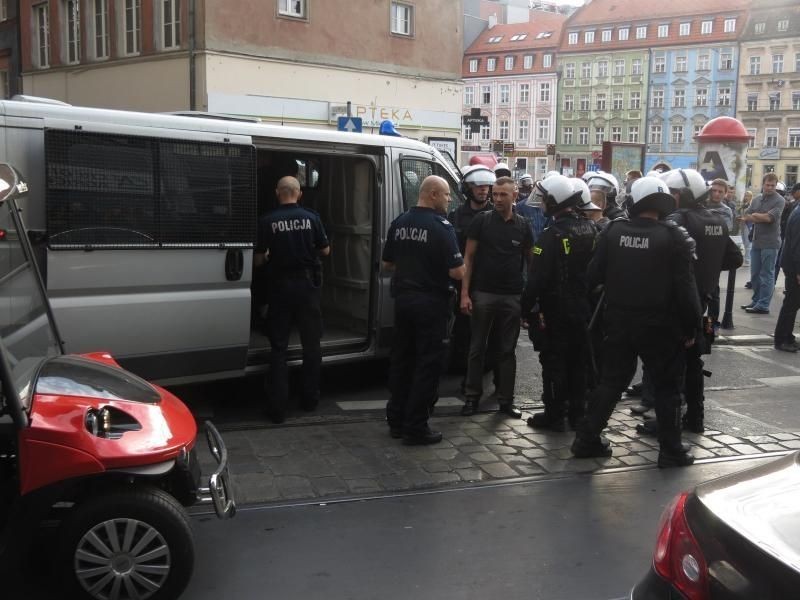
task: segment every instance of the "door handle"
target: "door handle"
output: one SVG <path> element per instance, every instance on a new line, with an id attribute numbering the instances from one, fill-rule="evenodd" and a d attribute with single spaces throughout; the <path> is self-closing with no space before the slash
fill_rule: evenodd
<path id="1" fill-rule="evenodd" d="M 228 249 L 226 254 L 225 265 L 225 269 L 226 279 L 229 281 L 237 281 L 241 279 L 244 269 L 244 257 L 242 249 Z"/>

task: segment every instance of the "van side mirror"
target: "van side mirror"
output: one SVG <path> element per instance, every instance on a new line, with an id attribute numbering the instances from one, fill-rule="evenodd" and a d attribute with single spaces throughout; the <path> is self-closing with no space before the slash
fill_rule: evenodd
<path id="1" fill-rule="evenodd" d="M 0 203 L 4 202 L 14 195 L 27 192 L 27 187 L 19 173 L 15 168 L 8 164 L 4 163 L 0 163 Z"/>

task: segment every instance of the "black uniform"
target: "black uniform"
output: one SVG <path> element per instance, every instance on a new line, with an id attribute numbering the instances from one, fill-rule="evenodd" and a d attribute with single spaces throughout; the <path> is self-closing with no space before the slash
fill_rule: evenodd
<path id="1" fill-rule="evenodd" d="M 447 219 L 430 208 L 414 207 L 396 219 L 389 228 L 382 259 L 395 265 L 392 290 L 395 301 L 395 319 L 389 378 L 390 396 L 386 411 L 388 423 L 393 432 L 402 432 L 405 437 L 422 436 L 428 429 L 429 410 L 436 396 L 442 365 L 442 355 L 449 317 L 449 270 L 463 265 L 463 259 L 456 240 L 454 229 Z"/>
<path id="2" fill-rule="evenodd" d="M 270 398 L 270 412 L 274 421 L 279 422 L 285 418 L 288 399 L 288 387 L 287 350 L 292 324 L 297 325 L 303 349 L 303 385 L 302 408 L 313 411 L 319 400 L 319 381 L 321 362 L 322 319 L 320 306 L 321 270 L 319 251 L 330 245 L 318 213 L 297 204 L 284 204 L 269 212 L 260 220 L 257 252 L 269 252 L 266 270 L 268 309 L 265 332 L 271 343 Z"/>
<path id="3" fill-rule="evenodd" d="M 587 218 L 570 212 L 559 216 L 551 226 L 546 228 L 534 245 L 528 280 L 522 299 L 522 315 L 527 318 L 535 304 L 539 304 L 539 316 L 531 320 L 530 327 L 543 328 L 543 346 L 539 353 L 543 376 L 545 409 L 543 425 L 563 429 L 563 421 L 566 416 L 573 427 L 584 414 L 584 399 L 587 383 L 586 365 L 589 361 L 587 327 L 590 316 L 586 271 L 594 250 L 597 230 L 593 222 Z"/>
<path id="4" fill-rule="evenodd" d="M 690 242 L 675 224 L 641 218 L 613 221 L 599 237 L 596 251 L 588 270 L 589 285 L 605 284 L 605 315 L 606 337 L 603 351 L 604 363 L 600 384 L 589 397 L 587 417 L 580 423 L 573 451 L 578 457 L 583 447 L 596 447 L 600 444 L 599 435 L 605 427 L 621 394 L 629 384 L 636 370 L 638 354 L 652 379 L 656 401 L 656 413 L 659 424 L 659 440 L 662 453 L 681 455 L 680 438 L 680 384 L 684 369 L 684 340 L 696 338 L 701 320 L 699 298 L 692 268 L 693 257 Z"/>
<path id="5" fill-rule="evenodd" d="M 715 289 L 719 284 L 719 279 L 728 245 L 730 241 L 728 228 L 724 220 L 720 215 L 701 207 L 680 210 L 666 218 L 686 229 L 695 242 L 697 259 L 694 264 L 694 271 L 701 309 L 701 313 L 705 313 Z M 695 345 L 686 350 L 685 398 L 688 406 L 684 421 L 688 428 L 695 430 L 702 430 L 704 414 L 704 383 L 702 354 L 710 354 L 710 336 L 699 336 Z"/>

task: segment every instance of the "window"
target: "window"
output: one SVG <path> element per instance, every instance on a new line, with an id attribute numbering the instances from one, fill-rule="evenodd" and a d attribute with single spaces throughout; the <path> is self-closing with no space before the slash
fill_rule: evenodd
<path id="1" fill-rule="evenodd" d="M 613 94 L 612 107 L 613 110 L 623 110 L 623 92 L 616 92 Z"/>
<path id="2" fill-rule="evenodd" d="M 499 104 L 509 104 L 510 100 L 510 84 L 499 84 Z"/>
<path id="3" fill-rule="evenodd" d="M 771 111 L 780 110 L 781 106 L 781 96 L 780 92 L 770 92 L 769 95 L 769 108 Z"/>
<path id="4" fill-rule="evenodd" d="M 491 72 L 495 71 L 497 59 L 495 58 L 488 58 L 487 61 L 487 71 Z"/>
<path id="5" fill-rule="evenodd" d="M 713 21 L 709 20 L 705 20 L 701 22 L 701 34 L 708 34 L 712 33 L 713 27 Z"/>
<path id="6" fill-rule="evenodd" d="M 685 107 L 685 89 L 675 89 L 673 93 L 673 107 L 680 108 Z"/>
<path id="7" fill-rule="evenodd" d="M 710 54 L 699 54 L 697 58 L 697 71 L 706 71 L 710 70 Z"/>
<path id="8" fill-rule="evenodd" d="M 505 140 L 509 140 L 509 124 L 508 120 L 498 120 L 498 135 L 499 139 Z"/>
<path id="9" fill-rule="evenodd" d="M 539 85 L 539 102 L 549 102 L 551 94 L 551 84 L 548 82 L 541 82 Z"/>
<path id="10" fill-rule="evenodd" d="M 654 73 L 664 73 L 666 70 L 666 60 L 665 56 L 654 56 Z"/>
<path id="11" fill-rule="evenodd" d="M 682 144 L 684 140 L 684 130 L 682 125 L 673 125 L 671 129 L 671 143 L 676 144 Z"/>
<path id="12" fill-rule="evenodd" d="M 107 58 L 109 54 L 108 10 L 108 0 L 94 0 L 94 33 L 95 43 L 94 54 L 95 58 Z"/>
<path id="13" fill-rule="evenodd" d="M 568 44 L 571 45 L 576 45 L 578 42 L 578 33 L 576 32 L 570 32 L 568 35 Z"/>
<path id="14" fill-rule="evenodd" d="M 414 34 L 414 6 L 398 2 L 392 2 L 391 7 L 391 32 L 398 35 L 411 36 Z"/>
<path id="15" fill-rule="evenodd" d="M 573 79 L 575 76 L 575 63 L 567 63 L 565 66 L 565 77 L 569 79 Z"/>
<path id="16" fill-rule="evenodd" d="M 669 33 L 669 26 L 667 25 L 659 25 L 658 28 L 657 32 L 657 36 L 660 38 L 664 38 L 668 37 Z"/>
<path id="17" fill-rule="evenodd" d="M 581 66 L 581 78 L 590 78 L 591 76 L 591 62 L 583 62 Z"/>
<path id="18" fill-rule="evenodd" d="M 552 63 L 552 55 L 550 54 L 544 54 L 543 57 L 543 67 L 547 68 L 551 67 Z"/>
<path id="19" fill-rule="evenodd" d="M 606 93 L 598 93 L 596 97 L 596 110 L 601 111 L 606 111 Z"/>
<path id="20" fill-rule="evenodd" d="M 536 39 L 547 39 L 551 37 L 553 33 L 552 31 L 543 31 L 545 32 L 540 32 L 536 35 Z M 525 37 L 528 34 L 524 34 Z"/>
<path id="21" fill-rule="evenodd" d="M 788 146 L 791 148 L 800 148 L 800 128 L 788 128 Z"/>
<path id="22" fill-rule="evenodd" d="M 778 128 L 765 128 L 765 147 L 777 147 L 778 133 Z"/>
<path id="23" fill-rule="evenodd" d="M 628 131 L 628 142 L 633 143 L 639 143 L 639 126 L 629 126 Z"/>
<path id="24" fill-rule="evenodd" d="M 601 31 L 601 41 L 603 42 L 607 42 L 611 41 L 612 37 L 612 30 L 610 29 L 606 29 Z"/>
<path id="25" fill-rule="evenodd" d="M 731 87 L 720 87 L 718 91 L 718 106 L 731 106 Z"/>
<path id="26" fill-rule="evenodd" d="M 796 72 L 800 73 L 800 52 L 799 52 L 795 54 L 795 72 Z"/>
<path id="27" fill-rule="evenodd" d="M 638 58 L 633 58 L 631 64 L 632 65 L 631 72 L 632 75 L 642 75 L 642 59 Z"/>
<path id="28" fill-rule="evenodd" d="M 140 4 L 141 0 L 125 0 L 125 54 L 129 55 L 133 54 L 137 54 L 140 50 L 141 22 L 141 8 Z"/>
<path id="29" fill-rule="evenodd" d="M 595 127 L 595 145 L 602 145 L 605 138 L 605 127 Z"/>
<path id="30" fill-rule="evenodd" d="M 754 24 L 754 33 L 757 34 L 763 34 L 765 31 L 765 22 L 759 22 Z"/>
<path id="31" fill-rule="evenodd" d="M 647 35 L 647 26 L 638 26 L 636 29 L 636 39 L 646 39 Z"/>
<path id="32" fill-rule="evenodd" d="M 519 103 L 525 104 L 529 102 L 530 84 L 526 83 L 519 84 Z"/>
<path id="33" fill-rule="evenodd" d="M 579 132 L 578 145 L 588 145 L 589 139 L 588 127 L 580 127 Z"/>
<path id="34" fill-rule="evenodd" d="M 566 94 L 568 95 L 564 95 L 564 101 L 563 110 L 566 112 L 570 112 L 574 111 L 574 95 L 570 94 Z"/>
<path id="35" fill-rule="evenodd" d="M 755 138 L 757 133 L 757 129 L 753 128 L 748 128 L 747 131 L 749 138 L 748 144 L 748 148 L 754 148 L 755 146 Z"/>
<path id="36" fill-rule="evenodd" d="M 662 125 L 650 125 L 650 138 L 649 142 L 652 144 L 660 144 L 662 140 Z"/>
<path id="37" fill-rule="evenodd" d="M 582 111 L 587 111 L 589 110 L 589 106 L 590 98 L 588 94 L 584 94 L 580 96 L 580 101 L 579 110 Z"/>
<path id="38" fill-rule="evenodd" d="M 749 60 L 749 74 L 756 75 L 760 74 L 761 70 L 761 56 L 751 56 Z"/>
<path id="39" fill-rule="evenodd" d="M 8 69 L 0 70 L 0 98 L 5 99 L 9 98 L 10 95 Z"/>
<path id="40" fill-rule="evenodd" d="M 464 106 L 472 106 L 474 103 L 474 86 L 465 86 L 464 91 Z"/>
<path id="41" fill-rule="evenodd" d="M 463 128 L 462 134 L 462 138 L 466 140 L 471 140 L 472 136 L 471 127 L 470 125 L 465 125 Z"/>
<path id="42" fill-rule="evenodd" d="M 80 29 L 81 31 L 80 21 L 79 0 L 66 0 L 64 7 L 66 23 L 66 62 L 71 63 L 76 63 L 80 62 L 80 48 L 81 44 L 80 37 Z"/>
<path id="43" fill-rule="evenodd" d="M 784 181 L 787 187 L 787 189 L 791 189 L 798 181 L 798 165 L 786 165 L 785 170 L 786 175 Z"/>
<path id="44" fill-rule="evenodd" d="M 481 104 L 491 104 L 491 85 L 482 85 L 481 88 Z"/>
<path id="45" fill-rule="evenodd" d="M 615 76 L 625 76 L 625 60 L 623 59 L 621 60 L 615 60 L 614 71 Z"/>
<path id="46" fill-rule="evenodd" d="M 657 108 L 662 108 L 664 105 L 664 90 L 653 90 L 652 101 L 652 107 Z"/>
<path id="47" fill-rule="evenodd" d="M 690 35 L 691 31 L 691 25 L 690 21 L 685 23 L 681 23 L 679 27 L 679 36 L 686 36 Z"/>
<path id="48" fill-rule="evenodd" d="M 756 111 L 758 102 L 758 93 L 750 93 L 747 97 L 747 111 Z"/>
<path id="49" fill-rule="evenodd" d="M 630 94 L 630 101 L 629 105 L 630 109 L 641 109 L 641 92 L 637 91 L 632 91 Z"/>
<path id="50" fill-rule="evenodd" d="M 629 38 L 629 28 L 627 27 L 621 27 L 618 31 L 618 40 L 621 41 L 627 41 Z"/>
<path id="51" fill-rule="evenodd" d="M 572 145 L 573 139 L 573 127 L 562 127 L 562 144 L 567 145 Z"/>
<path id="52" fill-rule="evenodd" d="M 675 56 L 675 72 L 687 72 L 687 60 L 688 60 L 686 56 Z"/>
<path id="53" fill-rule="evenodd" d="M 783 54 L 772 54 L 772 72 L 777 74 L 778 73 L 783 73 L 784 58 Z"/>
<path id="54" fill-rule="evenodd" d="M 503 36 L 493 36 L 495 37 L 491 37 L 488 39 L 488 43 L 493 43 L 491 44 L 498 43 L 503 39 Z"/>
<path id="55" fill-rule="evenodd" d="M 510 41 L 521 41 L 527 38 L 527 33 L 524 33 L 520 34 L 511 35 Z"/>
<path id="56" fill-rule="evenodd" d="M 514 57 L 512 56 L 506 56 L 505 59 L 504 69 L 507 71 L 513 70 L 514 66 Z"/>
<path id="57" fill-rule="evenodd" d="M 598 77 L 608 77 L 608 61 L 604 60 L 598 62 L 598 68 L 597 73 Z"/>
<path id="58" fill-rule="evenodd" d="M 534 56 L 529 54 L 524 56 L 523 61 L 523 68 L 527 70 L 532 69 L 534 60 Z"/>
<path id="59" fill-rule="evenodd" d="M 37 5 L 33 8 L 36 21 L 36 32 L 37 66 L 43 68 L 49 66 L 49 53 L 50 49 L 49 32 L 49 8 L 47 3 Z"/>
<path id="60" fill-rule="evenodd" d="M 481 126 L 480 135 L 480 140 L 483 141 L 489 141 L 490 139 L 490 126 L 488 125 L 483 125 Z"/>
<path id="61" fill-rule="evenodd" d="M 788 30 L 788 27 L 789 23 L 788 19 L 782 19 L 777 22 L 777 31 L 780 32 L 784 32 Z"/>
<path id="62" fill-rule="evenodd" d="M 720 52 L 720 70 L 731 70 L 733 67 L 733 57 L 732 50 L 727 49 Z"/>
<path id="63" fill-rule="evenodd" d="M 700 107 L 700 106 L 704 107 L 708 105 L 708 89 L 704 88 L 697 88 L 696 91 L 696 98 L 695 105 Z"/>
<path id="64" fill-rule="evenodd" d="M 470 59 L 469 62 L 469 72 L 472 73 L 476 73 L 478 69 L 478 59 Z"/>
<path id="65" fill-rule="evenodd" d="M 724 27 L 723 31 L 726 33 L 730 33 L 735 32 L 736 26 L 736 18 L 729 18 L 724 20 Z"/>
<path id="66" fill-rule="evenodd" d="M 800 92 L 794 91 L 796 92 L 792 92 L 792 109 L 795 110 L 800 110 Z"/>
<path id="67" fill-rule="evenodd" d="M 585 44 L 589 44 L 594 42 L 594 31 L 586 31 L 584 34 L 584 42 Z"/>
<path id="68" fill-rule="evenodd" d="M 540 140 L 545 141 L 549 140 L 549 131 L 550 123 L 549 119 L 538 119 L 537 132 L 536 140 Z"/>
<path id="69" fill-rule="evenodd" d="M 306 18 L 306 0 L 278 0 L 278 14 L 298 18 Z M 393 9 L 395 4 L 393 3 Z"/>
<path id="70" fill-rule="evenodd" d="M 518 140 L 527 141 L 528 139 L 528 135 L 529 127 L 527 119 L 520 119 L 518 122 Z"/>
<path id="71" fill-rule="evenodd" d="M 163 48 L 167 49 L 172 48 L 178 48 L 181 42 L 180 37 L 180 0 L 162 0 L 163 38 Z"/>
<path id="72" fill-rule="evenodd" d="M 4 21 L 8 20 L 8 0 L 2 0 L 0 3 L 0 21 Z"/>
<path id="73" fill-rule="evenodd" d="M 622 137 L 622 132 L 621 134 L 622 128 L 619 126 L 612 126 L 611 131 L 611 141 L 618 142 L 620 142 Z"/>

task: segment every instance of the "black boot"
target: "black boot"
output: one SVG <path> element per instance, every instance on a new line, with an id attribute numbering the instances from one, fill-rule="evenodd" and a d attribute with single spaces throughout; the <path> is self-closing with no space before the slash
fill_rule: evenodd
<path id="1" fill-rule="evenodd" d="M 664 468 L 688 466 L 694 463 L 695 457 L 689 453 L 686 446 L 682 445 L 673 448 L 669 447 L 662 447 L 660 450 L 657 463 L 659 468 Z"/>
<path id="2" fill-rule="evenodd" d="M 527 425 L 536 429 L 545 429 L 556 432 L 565 432 L 569 428 L 565 418 L 553 418 L 545 412 L 540 412 L 533 415 L 526 420 Z"/>
<path id="3" fill-rule="evenodd" d="M 612 456 L 612 450 L 609 443 L 598 436 L 593 439 L 585 439 L 578 435 L 575 439 L 571 447 L 572 454 L 577 458 L 606 457 Z"/>
<path id="4" fill-rule="evenodd" d="M 463 416 L 472 416 L 478 412 L 479 398 L 472 396 L 467 396 L 464 405 L 459 413 Z"/>
<path id="5" fill-rule="evenodd" d="M 682 420 L 682 426 L 684 430 L 694 433 L 700 434 L 704 433 L 704 424 L 702 416 L 695 415 L 687 413 Z"/>

